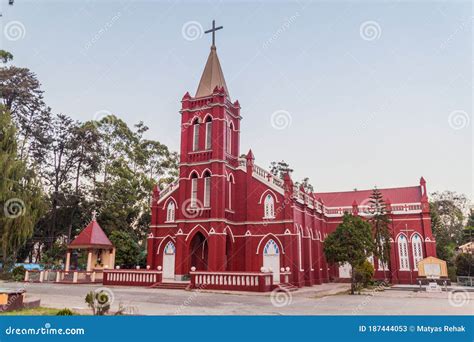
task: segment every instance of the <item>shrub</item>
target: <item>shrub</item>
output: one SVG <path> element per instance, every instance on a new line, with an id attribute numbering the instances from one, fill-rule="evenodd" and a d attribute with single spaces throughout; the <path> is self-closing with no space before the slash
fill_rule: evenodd
<path id="1" fill-rule="evenodd" d="M 359 288 L 362 287 L 366 287 L 371 283 L 374 273 L 374 268 L 372 264 L 368 261 L 366 260 L 356 267 L 354 271 L 355 273 L 355 281 Z"/>
<path id="2" fill-rule="evenodd" d="M 22 266 L 18 266 L 14 268 L 11 273 L 12 279 L 12 280 L 17 281 L 23 281 L 25 277 L 26 269 Z"/>
<path id="3" fill-rule="evenodd" d="M 71 310 L 67 308 L 65 308 L 63 309 L 58 311 L 56 315 L 59 316 L 70 316 L 74 315 L 74 312 Z"/>
<path id="4" fill-rule="evenodd" d="M 457 256 L 455 260 L 456 272 L 457 276 L 470 276 L 474 275 L 474 256 L 470 254 L 466 253 L 462 253 L 458 255 Z"/>
<path id="5" fill-rule="evenodd" d="M 92 310 L 94 315 L 105 315 L 109 311 L 110 307 L 111 298 L 107 292 L 102 290 L 97 292 L 95 291 L 91 291 L 85 296 L 85 301 Z"/>

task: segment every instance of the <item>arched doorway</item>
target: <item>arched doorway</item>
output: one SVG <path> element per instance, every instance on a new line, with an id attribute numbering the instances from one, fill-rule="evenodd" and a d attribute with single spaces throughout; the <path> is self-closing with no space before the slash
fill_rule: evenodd
<path id="1" fill-rule="evenodd" d="M 175 246 L 173 242 L 169 241 L 165 247 L 163 251 L 163 278 L 166 279 L 173 279 L 174 281 L 175 273 L 175 257 L 176 251 Z"/>
<path id="2" fill-rule="evenodd" d="M 263 251 L 263 267 L 270 271 L 270 269 L 273 273 L 273 283 L 280 283 L 280 251 L 278 246 L 274 240 L 270 239 L 266 244 Z"/>
<path id="3" fill-rule="evenodd" d="M 226 251 L 225 258 L 226 256 L 225 265 L 225 271 L 231 271 L 232 269 L 231 264 L 232 266 L 232 237 L 229 232 L 227 232 L 226 237 Z"/>
<path id="4" fill-rule="evenodd" d="M 196 270 L 203 271 L 207 270 L 208 264 L 208 243 L 206 238 L 201 232 L 197 232 L 193 238 L 190 243 L 190 267 L 196 267 Z"/>

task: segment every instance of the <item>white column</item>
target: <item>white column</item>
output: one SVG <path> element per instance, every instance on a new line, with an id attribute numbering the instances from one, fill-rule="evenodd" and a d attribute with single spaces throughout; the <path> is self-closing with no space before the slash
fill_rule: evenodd
<path id="1" fill-rule="evenodd" d="M 86 269 L 87 271 L 91 271 L 92 269 L 92 250 L 89 250 L 88 253 L 87 263 L 87 267 Z"/>
<path id="2" fill-rule="evenodd" d="M 70 265 L 70 258 L 71 252 L 68 250 L 67 252 L 65 266 L 65 271 L 69 271 Z"/>

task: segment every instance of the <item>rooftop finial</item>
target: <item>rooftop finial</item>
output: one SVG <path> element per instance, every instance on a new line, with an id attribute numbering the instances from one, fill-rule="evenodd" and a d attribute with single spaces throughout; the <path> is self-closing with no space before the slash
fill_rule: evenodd
<path id="1" fill-rule="evenodd" d="M 207 34 L 208 33 L 212 33 L 212 47 L 215 47 L 215 32 L 218 30 L 223 29 L 223 26 L 216 27 L 215 24 L 215 20 L 213 20 L 212 23 L 212 28 L 204 32 Z"/>
<path id="2" fill-rule="evenodd" d="M 96 212 L 95 208 L 92 212 L 92 221 L 96 221 L 97 210 Z"/>

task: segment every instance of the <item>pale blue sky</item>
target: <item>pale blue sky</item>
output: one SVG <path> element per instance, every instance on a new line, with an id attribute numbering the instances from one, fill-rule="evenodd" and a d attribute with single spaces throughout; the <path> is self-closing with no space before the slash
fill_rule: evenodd
<path id="1" fill-rule="evenodd" d="M 208 30 L 213 19 L 225 28 L 217 33 L 218 52 L 232 99 L 238 99 L 242 107 L 241 151 L 246 152 L 252 146 L 258 166 L 267 167 L 272 160 L 287 160 L 295 170 L 294 179 L 309 176 L 317 191 L 332 191 L 394 186 L 417 185 L 421 174 L 427 179 L 429 192 L 448 189 L 465 193 L 472 198 L 472 135 L 472 2 L 417 2 L 295 1 L 281 2 L 251 1 L 242 2 L 180 1 L 39 1 L 17 0 L 12 8 L 3 0 L 2 32 L 11 21 L 20 21 L 20 40 L 9 40 L 2 34 L 2 47 L 14 53 L 15 64 L 32 69 L 42 82 L 46 100 L 55 112 L 66 113 L 79 121 L 93 119 L 99 110 L 111 111 L 131 124 L 143 120 L 150 128 L 148 136 L 167 144 L 173 151 L 179 148 L 179 117 L 180 99 L 187 90 L 194 94 L 209 51 L 210 39 L 209 35 L 193 40 L 182 33 L 183 25 L 195 21 Z M 272 113 L 286 110 L 291 118 L 291 125 L 278 131 L 272 124 Z M 9 39 L 18 38 L 11 29 Z M 375 28 L 375 36 L 371 36 L 370 26 Z"/>

